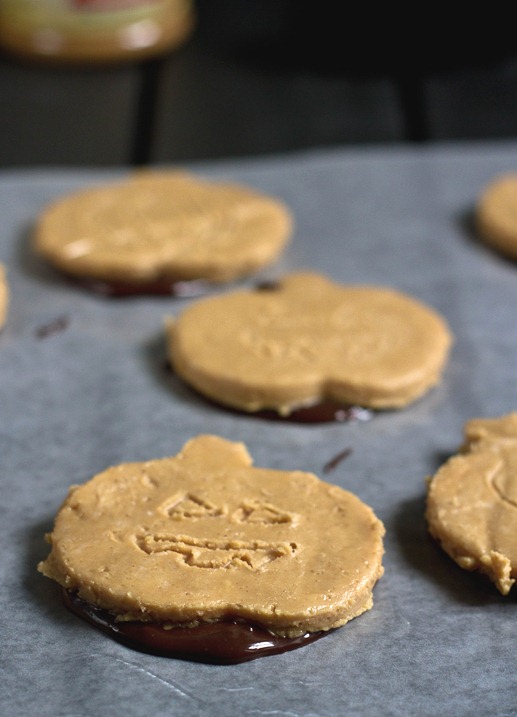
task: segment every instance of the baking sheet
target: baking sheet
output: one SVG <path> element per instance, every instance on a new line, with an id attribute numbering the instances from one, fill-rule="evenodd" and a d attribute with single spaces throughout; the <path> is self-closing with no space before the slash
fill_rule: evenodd
<path id="1" fill-rule="evenodd" d="M 335 149 L 256 159 L 198 163 L 189 167 L 203 176 L 241 181 L 285 199 L 297 221 L 293 241 L 282 260 L 260 276 L 269 279 L 291 270 L 313 268 L 341 282 L 378 284 L 400 288 L 444 313 L 456 338 L 442 384 L 409 408 L 376 416 L 372 421 L 318 426 L 279 424 L 226 413 L 191 396 L 166 370 L 162 327 L 165 316 L 180 312 L 192 299 L 148 298 L 116 300 L 93 296 L 59 278 L 30 252 L 31 225 L 44 204 L 65 192 L 125 175 L 123 170 L 38 169 L 0 172 L 0 260 L 7 265 L 11 294 L 8 322 L 0 337 L 0 447 L 2 498 L 0 510 L 4 546 L 0 553 L 1 663 L 0 714 L 69 717 L 134 715 L 328 717 L 335 715 L 517 715 L 514 633 L 516 614 L 515 594 L 503 599 L 490 584 L 457 568 L 429 539 L 423 517 L 426 478 L 461 443 L 463 422 L 473 417 L 499 415 L 517 409 L 517 267 L 479 244 L 472 235 L 468 217 L 479 192 L 494 175 L 517 168 L 517 142 L 437 145 L 430 148 Z M 203 665 L 137 653 L 103 636 L 61 607 L 54 584 L 37 573 L 35 564 L 48 553 L 43 538 L 70 484 L 83 482 L 110 464 L 174 455 L 188 438 L 204 431 L 245 442 L 258 466 L 308 470 L 355 493 L 372 506 L 386 526 L 385 574 L 374 590 L 374 609 L 323 639 L 296 651 L 235 666 Z M 326 473 L 324 466 L 343 449 L 351 449 L 348 457 Z"/>

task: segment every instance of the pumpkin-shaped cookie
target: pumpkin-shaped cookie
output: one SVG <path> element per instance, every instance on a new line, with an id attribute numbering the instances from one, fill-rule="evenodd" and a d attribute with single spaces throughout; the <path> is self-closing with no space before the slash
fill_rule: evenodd
<path id="1" fill-rule="evenodd" d="M 465 441 L 461 453 L 452 457 L 443 465 L 429 482 L 426 515 L 430 533 L 435 537 L 447 554 L 463 568 L 470 571 L 478 571 L 487 575 L 503 595 L 508 594 L 517 576 L 517 412 L 499 418 L 470 420 L 465 427 Z"/>
<path id="2" fill-rule="evenodd" d="M 295 409 L 329 399 L 346 405 L 353 404 L 378 409 L 402 407 L 421 396 L 440 379 L 451 344 L 451 334 L 444 319 L 435 311 L 416 300 L 395 290 L 377 287 L 340 285 L 316 273 L 302 272 L 285 276 L 276 286 L 231 292 L 197 301 L 168 323 L 167 332 L 169 358 L 175 372 L 187 383 L 202 394 L 224 405 L 250 412 L 271 409 L 288 416 Z"/>
<path id="3" fill-rule="evenodd" d="M 517 172 L 504 174 L 494 179 L 483 189 L 477 203 L 476 212 L 476 226 L 480 238 L 487 245 L 509 258 L 517 260 Z"/>
<path id="4" fill-rule="evenodd" d="M 140 293 L 172 293 L 186 282 L 202 281 L 212 283 L 225 282 L 253 273 L 277 259 L 289 240 L 292 229 L 292 215 L 282 201 L 241 185 L 209 181 L 178 171 L 141 171 L 125 180 L 79 191 L 58 199 L 43 210 L 36 227 L 34 241 L 35 250 L 62 271 L 107 294 Z"/>
<path id="5" fill-rule="evenodd" d="M 50 538 L 51 553 L 40 565 L 39 570 L 86 603 L 108 611 L 120 622 L 153 622 L 171 629 L 236 620 L 255 624 L 277 636 L 294 639 L 306 634 L 337 628 L 372 607 L 372 590 L 383 571 L 382 564 L 384 527 L 371 509 L 353 494 L 305 472 L 255 468 L 245 446 L 211 435 L 201 435 L 189 441 L 178 455 L 169 458 L 114 466 L 80 486 L 74 487 L 60 509 Z"/>

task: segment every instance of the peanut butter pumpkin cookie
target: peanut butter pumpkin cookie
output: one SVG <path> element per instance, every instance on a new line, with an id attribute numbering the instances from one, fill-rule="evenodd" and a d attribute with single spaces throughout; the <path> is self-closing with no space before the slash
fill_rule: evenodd
<path id="1" fill-rule="evenodd" d="M 289 240 L 292 228 L 292 214 L 281 201 L 243 186 L 202 180 L 189 174 L 176 171 L 148 171 L 137 173 L 126 180 L 77 192 L 59 199 L 44 209 L 37 224 L 34 240 L 35 250 L 61 270 L 108 294 L 137 293 L 174 293 L 174 288 L 187 282 L 202 281 L 212 283 L 226 282 L 253 273 L 277 259 Z"/>
<path id="2" fill-rule="evenodd" d="M 480 237 L 486 244 L 512 259 L 517 259 L 517 173 L 507 173 L 493 180 L 483 191 L 478 202 L 476 217 L 477 226 Z"/>
<path id="3" fill-rule="evenodd" d="M 429 482 L 426 514 L 429 530 L 432 536 L 437 539 L 446 553 L 464 569 L 484 573 L 494 582 L 498 590 L 504 595 L 508 595 L 517 575 L 517 412 L 499 418 L 470 420 L 465 427 L 465 442 L 460 453 L 447 461 Z"/>
<path id="4" fill-rule="evenodd" d="M 254 467 L 245 445 L 210 435 L 201 435 L 188 442 L 177 456 L 140 463 L 123 464 L 106 470 L 85 484 L 72 488 L 57 516 L 52 533 L 48 537 L 52 550 L 38 569 L 82 601 L 112 614 L 121 628 L 126 623 L 153 623 L 172 633 L 178 627 L 193 629 L 201 624 L 224 623 L 230 619 L 257 625 L 275 636 L 294 640 L 307 633 L 324 632 L 342 625 L 372 607 L 372 589 L 383 572 L 382 564 L 384 527 L 371 509 L 353 494 L 302 471 L 289 472 Z"/>
<path id="5" fill-rule="evenodd" d="M 220 404 L 250 412 L 273 409 L 282 415 L 288 415 L 297 408 L 317 403 L 325 399 L 377 409 L 398 408 L 406 405 L 423 394 L 440 379 L 451 343 L 451 334 L 444 320 L 433 310 L 412 298 L 394 290 L 367 286 L 343 286 L 315 273 L 303 272 L 285 276 L 276 287 L 246 291 L 237 291 L 196 301 L 166 326 L 170 362 L 176 373 L 197 391 Z"/>

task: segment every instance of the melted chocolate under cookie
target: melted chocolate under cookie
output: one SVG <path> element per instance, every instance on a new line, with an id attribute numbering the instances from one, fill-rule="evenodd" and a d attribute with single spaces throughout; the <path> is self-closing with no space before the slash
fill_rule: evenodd
<path id="1" fill-rule="evenodd" d="M 306 406 L 293 409 L 289 414 L 283 414 L 273 409 L 265 409 L 254 411 L 247 411 L 227 406 L 205 397 L 201 396 L 207 402 L 221 409 L 244 416 L 272 421 L 301 424 L 342 423 L 370 420 L 374 415 L 374 411 L 357 406 L 347 405 L 329 400 L 325 400 Z M 194 392 L 200 396 L 199 392 Z"/>
<path id="2" fill-rule="evenodd" d="M 248 411 L 222 404 L 204 395 L 182 382 L 184 387 L 188 389 L 191 393 L 210 405 L 228 412 L 243 416 L 272 421 L 303 424 L 336 423 L 345 423 L 357 421 L 366 421 L 372 419 L 375 414 L 373 410 L 359 406 L 345 404 L 325 399 L 310 405 L 298 407 L 287 414 L 280 413 L 273 409 L 263 409 L 255 411 Z M 166 361 L 165 366 L 166 371 L 175 374 L 174 369 L 169 361 Z"/>
<path id="3" fill-rule="evenodd" d="M 285 638 L 276 636 L 260 626 L 234 620 L 211 623 L 203 623 L 193 627 L 172 627 L 167 629 L 155 622 L 117 621 L 113 615 L 86 602 L 74 594 L 62 589 L 61 591 L 64 604 L 70 611 L 112 638 L 133 649 L 156 655 L 212 664 L 237 664 L 258 658 L 299 648 L 324 636 L 327 632 L 306 633 L 298 638 Z"/>
<path id="4" fill-rule="evenodd" d="M 372 417 L 373 413 L 366 409 L 355 406 L 350 406 L 330 401 L 322 401 L 311 405 L 294 409 L 289 414 L 284 416 L 273 410 L 261 410 L 254 413 L 248 413 L 245 415 L 252 415 L 269 420 L 311 424 L 335 422 L 349 422 L 359 420 L 368 420 Z"/>
<path id="5" fill-rule="evenodd" d="M 208 292 L 210 285 L 206 280 L 182 280 L 160 279 L 150 282 L 141 283 L 137 282 L 92 279 L 74 277 L 73 280 L 92 293 L 111 298 L 122 298 L 136 296 L 167 296 L 184 298 L 200 296 Z"/>

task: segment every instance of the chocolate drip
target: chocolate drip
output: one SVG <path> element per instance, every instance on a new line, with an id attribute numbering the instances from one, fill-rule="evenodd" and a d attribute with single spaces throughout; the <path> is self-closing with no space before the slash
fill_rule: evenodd
<path id="1" fill-rule="evenodd" d="M 203 295 L 209 290 L 210 284 L 204 280 L 185 280 L 159 279 L 148 282 L 138 282 L 90 279 L 74 277 L 74 281 L 93 293 L 107 297 L 116 298 L 121 298 L 135 296 L 167 296 L 185 298 Z"/>
<path id="2" fill-rule="evenodd" d="M 310 424 L 336 422 L 349 422 L 359 420 L 369 420 L 373 415 L 371 411 L 357 406 L 350 406 L 330 401 L 323 401 L 310 405 L 292 410 L 288 415 L 283 415 L 273 410 L 262 410 L 249 414 L 268 420 Z"/>
<path id="3" fill-rule="evenodd" d="M 333 471 L 342 461 L 349 457 L 352 451 L 352 448 L 345 448 L 324 464 L 323 468 L 323 472 L 326 473 Z"/>
<path id="4" fill-rule="evenodd" d="M 216 407 L 239 415 L 252 417 L 270 421 L 303 424 L 336 423 L 343 423 L 369 420 L 375 415 L 372 410 L 357 406 L 343 404 L 329 400 L 323 400 L 310 405 L 298 407 L 287 414 L 283 414 L 273 409 L 263 409 L 255 411 L 246 411 L 219 403 L 200 394 L 191 387 L 191 391 L 207 402 Z"/>
<path id="5" fill-rule="evenodd" d="M 261 626 L 235 620 L 212 623 L 202 623 L 194 627 L 172 627 L 168 630 L 156 622 L 116 621 L 113 615 L 86 602 L 74 594 L 62 589 L 63 602 L 70 611 L 112 638 L 133 649 L 156 655 L 212 664 L 228 665 L 237 664 L 273 654 L 278 654 L 304 646 L 324 636 L 327 632 L 306 633 L 298 638 L 286 638 L 275 636 Z"/>
<path id="6" fill-rule="evenodd" d="M 375 414 L 373 410 L 358 406 L 345 404 L 329 400 L 323 400 L 310 405 L 299 407 L 284 415 L 273 409 L 263 409 L 255 411 L 248 411 L 223 404 L 207 397 L 185 383 L 182 384 L 189 389 L 191 393 L 212 406 L 238 415 L 272 421 L 303 424 L 312 424 L 336 422 L 341 423 L 371 420 Z M 174 368 L 168 360 L 164 364 L 165 371 L 175 374 Z"/>
<path id="7" fill-rule="evenodd" d="M 36 328 L 34 333 L 37 339 L 44 339 L 55 334 L 59 333 L 67 328 L 69 324 L 69 319 L 66 315 L 62 315 L 51 321 Z"/>

